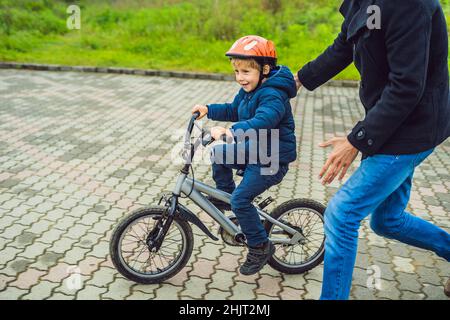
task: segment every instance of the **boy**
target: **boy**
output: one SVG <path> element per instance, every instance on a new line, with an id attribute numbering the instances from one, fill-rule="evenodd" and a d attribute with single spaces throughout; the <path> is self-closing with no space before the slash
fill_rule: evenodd
<path id="1" fill-rule="evenodd" d="M 277 134 L 278 151 L 270 154 L 271 166 L 276 162 L 278 170 L 271 170 L 268 174 L 263 170 L 266 165 L 253 155 L 245 155 L 244 163 L 240 163 L 236 159 L 239 144 L 225 144 L 217 146 L 213 149 L 215 156 L 212 166 L 213 178 L 216 183 L 217 188 L 231 194 L 231 208 L 237 218 L 241 228 L 246 237 L 249 250 L 246 261 L 240 268 L 241 274 L 248 275 L 254 274 L 261 270 L 275 251 L 274 245 L 270 241 L 257 213 L 256 209 L 252 204 L 254 198 L 272 186 L 280 183 L 288 170 L 288 164 L 296 159 L 296 147 L 295 126 L 290 104 L 290 99 L 296 96 L 297 92 L 295 80 L 291 72 L 286 66 L 276 66 L 277 55 L 273 43 L 259 36 L 246 36 L 236 41 L 226 54 L 230 59 L 235 71 L 236 81 L 241 85 L 241 89 L 231 104 L 223 104 L 197 105 L 193 107 L 192 112 L 200 112 L 199 119 L 206 115 L 211 120 L 236 122 L 230 130 L 222 127 L 212 127 L 211 132 L 212 137 L 217 140 L 225 135 L 236 140 L 241 132 L 248 138 L 248 132 L 253 131 L 257 133 L 267 132 L 267 136 L 273 136 Z M 241 183 L 236 187 L 234 182 L 232 169 L 245 169 Z M 255 143 L 260 147 L 261 134 L 258 139 L 248 139 L 244 141 L 246 151 L 251 149 L 248 144 Z M 273 152 L 272 140 L 268 144 L 268 150 Z M 227 205 L 217 200 L 213 203 L 223 206 Z M 252 161 L 248 159 L 252 157 L 258 160 Z"/>

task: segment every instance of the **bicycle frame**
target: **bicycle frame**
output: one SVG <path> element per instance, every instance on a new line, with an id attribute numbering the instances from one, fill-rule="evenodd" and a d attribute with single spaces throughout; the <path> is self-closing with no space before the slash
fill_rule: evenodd
<path id="1" fill-rule="evenodd" d="M 206 194 L 230 204 L 231 195 L 223 191 L 217 189 L 199 181 L 194 181 L 185 174 L 181 173 L 177 181 L 173 194 L 178 196 L 182 193 L 190 199 L 213 219 L 227 232 L 235 238 L 242 233 L 241 229 L 232 222 L 231 219 L 211 203 L 202 193 Z M 262 220 L 267 220 L 292 235 L 291 239 L 270 239 L 273 243 L 294 245 L 305 238 L 301 233 L 294 229 L 271 217 L 269 214 L 257 207 L 256 208 L 258 213 L 262 218 Z"/>
<path id="2" fill-rule="evenodd" d="M 198 226 L 211 237 L 210 233 L 206 227 L 195 215 L 185 208 L 178 204 L 178 197 L 184 194 L 219 224 L 222 228 L 236 239 L 243 234 L 240 228 L 233 223 L 229 217 L 228 217 L 208 200 L 202 193 L 206 194 L 230 204 L 231 196 L 230 194 L 217 189 L 199 181 L 193 181 L 193 179 L 188 177 L 189 170 L 196 150 L 200 144 L 207 145 L 214 140 L 209 136 L 209 142 L 205 143 L 203 139 L 205 133 L 202 129 L 202 137 L 198 139 L 193 145 L 190 141 L 192 131 L 195 121 L 200 113 L 193 115 L 189 123 L 185 138 L 185 158 L 186 162 L 181 170 L 172 193 L 172 198 L 170 211 L 173 215 L 177 207 L 181 208 L 187 218 Z M 274 243 L 290 245 L 294 245 L 306 239 L 302 233 L 279 221 L 273 218 L 260 208 L 256 207 L 258 213 L 263 220 L 267 220 L 279 227 L 284 231 L 293 236 L 289 240 L 269 238 Z"/>

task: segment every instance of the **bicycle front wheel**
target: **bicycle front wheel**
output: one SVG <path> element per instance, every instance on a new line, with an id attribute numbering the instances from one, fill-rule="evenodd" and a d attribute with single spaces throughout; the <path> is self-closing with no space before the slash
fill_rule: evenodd
<path id="1" fill-rule="evenodd" d="M 187 263 L 191 255 L 193 248 L 193 235 L 191 227 L 185 220 L 175 217 L 158 251 L 154 252 L 150 250 L 147 244 L 147 240 L 149 236 L 158 226 L 158 222 L 162 217 L 166 209 L 163 207 L 152 207 L 137 210 L 123 219 L 116 228 L 113 233 L 110 244 L 110 252 L 112 261 L 117 270 L 125 277 L 137 283 L 148 284 L 159 283 L 177 274 Z"/>

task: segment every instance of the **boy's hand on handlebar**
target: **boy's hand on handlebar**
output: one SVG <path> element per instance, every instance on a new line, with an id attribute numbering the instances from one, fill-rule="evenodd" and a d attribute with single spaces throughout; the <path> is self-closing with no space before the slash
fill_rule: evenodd
<path id="1" fill-rule="evenodd" d="M 230 130 L 223 127 L 217 126 L 211 128 L 211 136 L 216 140 L 220 140 L 223 134 L 224 136 L 224 134 L 228 137 L 234 138 L 233 137 L 233 135 Z"/>
<path id="2" fill-rule="evenodd" d="M 196 119 L 198 120 L 204 117 L 208 112 L 208 107 L 205 105 L 195 105 L 192 109 L 192 114 L 196 113 L 194 112 L 199 112 L 200 114 L 198 118 Z"/>

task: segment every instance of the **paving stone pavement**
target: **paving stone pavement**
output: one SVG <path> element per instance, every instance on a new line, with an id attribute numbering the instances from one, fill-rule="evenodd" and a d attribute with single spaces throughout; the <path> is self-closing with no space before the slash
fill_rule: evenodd
<path id="1" fill-rule="evenodd" d="M 230 101 L 238 88 L 233 82 L 133 76 L 127 75 L 0 70 L 0 299 L 317 299 L 320 294 L 323 265 L 301 275 L 284 275 L 267 266 L 255 276 L 245 277 L 239 274 L 238 269 L 245 252 L 243 248 L 226 246 L 222 241 L 213 242 L 194 226 L 194 251 L 186 267 L 177 275 L 161 284 L 143 285 L 127 281 L 114 269 L 108 254 L 109 240 L 113 229 L 121 218 L 134 209 L 156 202 L 162 192 L 172 189 L 180 166 L 172 162 L 175 147 L 187 123 L 190 109 L 194 104 Z M 321 185 L 317 177 L 328 153 L 317 145 L 333 135 L 345 135 L 363 114 L 356 89 L 325 86 L 312 93 L 304 90 L 292 102 L 299 145 L 299 155 L 282 183 L 266 192 L 276 198 L 275 205 L 295 197 L 312 198 L 325 204 L 339 187 L 338 181 L 327 187 Z M 450 276 L 449 264 L 432 253 L 377 236 L 370 230 L 367 219 L 362 222 L 351 299 L 448 299 L 443 293 L 443 285 Z M 450 231 L 450 143 L 446 142 L 417 169 L 409 208 L 414 214 Z M 210 165 L 200 161 L 194 165 L 196 179 L 212 183 Z M 217 233 L 217 225 L 188 202 L 188 206 L 202 218 L 213 232 Z M 210 121 L 204 125 L 215 125 Z"/>

